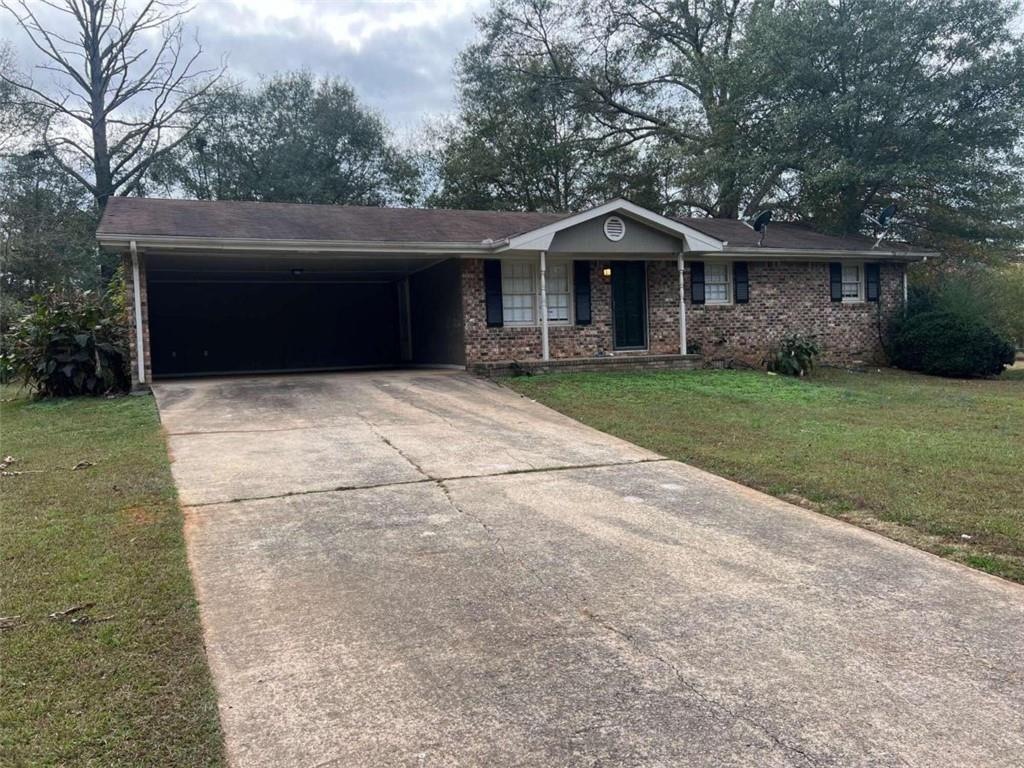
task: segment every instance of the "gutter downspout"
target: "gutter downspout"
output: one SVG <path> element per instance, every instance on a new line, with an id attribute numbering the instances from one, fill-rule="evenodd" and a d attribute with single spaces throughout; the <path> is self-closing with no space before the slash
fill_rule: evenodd
<path id="1" fill-rule="evenodd" d="M 136 242 L 133 238 L 130 243 L 132 270 L 134 309 L 137 366 L 138 384 L 146 384 L 145 369 L 145 352 L 143 338 L 142 310 L 140 290 L 140 273 L 139 256 Z"/>
<path id="2" fill-rule="evenodd" d="M 679 282 L 679 325 L 680 347 L 680 354 L 685 355 L 688 349 L 687 336 L 687 322 L 685 300 L 685 268 L 684 253 L 681 251 L 677 253 L 677 258 Z"/>
<path id="3" fill-rule="evenodd" d="M 542 250 L 539 255 L 540 263 L 540 294 L 542 358 L 545 362 L 549 360 L 549 338 L 548 315 L 548 308 L 546 282 L 546 251 Z"/>

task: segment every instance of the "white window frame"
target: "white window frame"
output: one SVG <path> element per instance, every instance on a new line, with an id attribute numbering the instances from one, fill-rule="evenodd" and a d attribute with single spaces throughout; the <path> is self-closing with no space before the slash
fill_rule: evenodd
<path id="1" fill-rule="evenodd" d="M 732 262 L 718 262 L 706 261 L 704 269 L 704 279 L 705 305 L 722 306 L 732 305 L 734 301 L 734 296 L 733 269 Z M 708 278 L 709 266 L 722 266 L 725 270 L 725 299 L 712 299 L 709 297 L 708 286 L 711 284 Z M 715 285 L 720 285 L 720 283 L 715 283 Z"/>
<path id="2" fill-rule="evenodd" d="M 865 271 L 864 262 L 841 262 L 841 297 L 842 303 L 864 303 L 866 298 Z M 855 267 L 858 271 L 858 292 L 856 296 L 845 296 L 845 287 L 847 283 L 845 271 L 849 267 Z"/>
<path id="3" fill-rule="evenodd" d="M 525 328 L 539 327 L 541 323 L 540 314 L 542 310 L 541 303 L 539 269 L 539 259 L 517 258 L 502 259 L 502 266 L 503 326 Z M 504 297 L 506 292 L 504 282 L 507 266 L 512 263 L 529 266 L 531 284 L 534 301 L 533 321 L 510 321 L 505 316 Z M 571 326 L 575 324 L 574 277 L 573 261 L 569 259 L 552 259 L 548 256 L 547 263 L 547 275 L 548 281 L 547 290 L 549 302 L 552 294 L 550 280 L 553 265 L 565 265 L 568 290 L 568 320 L 548 320 L 548 327 L 560 327 Z"/>

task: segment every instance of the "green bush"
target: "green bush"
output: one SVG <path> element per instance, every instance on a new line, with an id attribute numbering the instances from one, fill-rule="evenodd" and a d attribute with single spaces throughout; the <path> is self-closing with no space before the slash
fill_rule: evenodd
<path id="1" fill-rule="evenodd" d="M 794 376 L 804 376 L 812 371 L 820 351 L 815 341 L 811 338 L 793 334 L 783 337 L 777 347 L 773 349 L 766 361 L 768 369 L 779 374 Z"/>
<path id="2" fill-rule="evenodd" d="M 981 319 L 945 309 L 926 309 L 914 312 L 896 324 L 892 334 L 890 355 L 892 363 L 898 367 L 930 374 L 951 377 L 972 377 L 998 375 L 1004 370 L 1004 366 L 1013 362 L 1015 353 L 1013 345 L 990 327 Z"/>
<path id="3" fill-rule="evenodd" d="M 115 282 L 104 296 L 90 292 L 67 292 L 33 297 L 28 314 L 12 325 L 4 340 L 2 368 L 6 368 L 12 377 L 22 381 L 37 394 L 44 397 L 95 395 L 127 390 L 131 384 L 127 369 L 127 336 L 119 294 L 120 286 Z"/>

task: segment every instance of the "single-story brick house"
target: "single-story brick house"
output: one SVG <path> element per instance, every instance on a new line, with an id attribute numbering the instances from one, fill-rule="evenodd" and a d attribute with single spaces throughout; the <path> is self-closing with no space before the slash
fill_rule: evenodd
<path id="1" fill-rule="evenodd" d="M 139 385 L 161 376 L 404 365 L 454 365 L 482 371 L 506 368 L 513 362 L 539 368 L 639 365 L 687 368 L 698 356 L 760 362 L 773 341 L 790 331 L 816 336 L 826 361 L 842 363 L 879 357 L 884 320 L 905 303 L 906 265 L 928 254 L 905 246 L 858 237 L 832 237 L 792 224 L 771 224 L 764 238 L 740 220 L 671 219 L 621 199 L 576 214 L 334 206 L 113 197 L 96 233 L 101 247 L 123 254 L 131 294 L 133 375 Z"/>

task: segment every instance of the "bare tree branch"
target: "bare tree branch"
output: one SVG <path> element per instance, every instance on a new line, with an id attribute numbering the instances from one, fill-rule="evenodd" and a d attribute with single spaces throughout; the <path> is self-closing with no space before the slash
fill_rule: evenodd
<path id="1" fill-rule="evenodd" d="M 196 39 L 191 53 L 185 54 L 182 21 L 193 6 L 170 0 L 150 0 L 131 13 L 125 0 L 0 0 L 0 7 L 11 14 L 29 41 L 48 61 L 36 68 L 58 78 L 52 89 L 0 71 L 0 83 L 17 88 L 33 106 L 45 114 L 44 146 L 52 153 L 61 167 L 84 186 L 102 209 L 109 196 L 133 192 L 155 160 L 183 142 L 198 126 L 194 106 L 222 78 L 224 67 L 202 69 L 197 66 L 203 50 Z M 47 28 L 36 12 L 41 6 L 63 14 L 78 33 L 73 40 L 59 23 Z M 161 30 L 160 42 L 150 49 L 143 39 L 154 30 Z M 90 165 L 91 177 L 79 168 L 75 157 Z"/>

